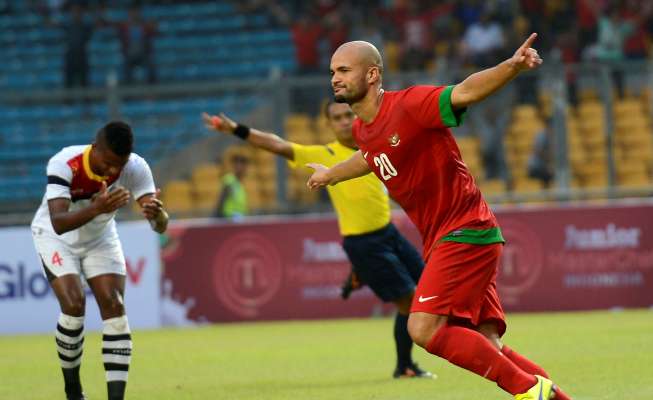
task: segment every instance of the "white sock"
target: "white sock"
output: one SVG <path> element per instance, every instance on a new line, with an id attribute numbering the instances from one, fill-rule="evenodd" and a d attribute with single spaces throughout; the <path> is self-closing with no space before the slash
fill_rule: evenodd
<path id="1" fill-rule="evenodd" d="M 127 316 L 125 316 L 108 319 L 103 321 L 103 342 L 102 347 L 103 359 L 107 382 L 114 381 L 122 381 L 126 382 L 128 377 L 128 371 L 131 358 L 132 342 Z"/>
<path id="2" fill-rule="evenodd" d="M 84 334 L 83 326 L 84 316 L 76 317 L 60 313 L 57 326 L 55 333 L 55 338 L 59 357 L 62 368 L 71 369 L 80 365 L 83 350 Z"/>

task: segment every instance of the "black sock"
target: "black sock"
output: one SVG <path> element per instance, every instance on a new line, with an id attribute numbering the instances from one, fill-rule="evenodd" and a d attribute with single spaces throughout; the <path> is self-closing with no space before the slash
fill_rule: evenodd
<path id="1" fill-rule="evenodd" d="M 107 384 L 108 400 L 123 400 L 124 398 L 126 383 L 125 381 L 108 381 Z"/>
<path id="2" fill-rule="evenodd" d="M 395 318 L 394 331 L 394 336 L 396 344 L 397 356 L 397 368 L 401 369 L 406 367 L 412 365 L 412 360 L 411 353 L 413 342 L 408 332 L 407 328 L 408 316 L 397 313 Z"/>
<path id="3" fill-rule="evenodd" d="M 80 398 L 82 395 L 82 390 L 80 378 L 79 373 L 80 367 L 79 365 L 73 368 L 62 368 L 64 378 L 65 388 L 65 392 L 68 398 Z"/>

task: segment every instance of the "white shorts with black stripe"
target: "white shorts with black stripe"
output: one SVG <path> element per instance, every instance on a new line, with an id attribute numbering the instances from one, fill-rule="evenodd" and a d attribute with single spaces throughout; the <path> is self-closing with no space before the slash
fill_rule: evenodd
<path id="1" fill-rule="evenodd" d="M 113 274 L 126 275 L 125 259 L 121 244 L 117 236 L 109 234 L 101 237 L 80 247 L 73 247 L 46 231 L 33 227 L 32 234 L 35 246 L 45 268 L 44 273 L 49 279 L 69 274 L 76 274 L 88 279 L 105 274 Z"/>

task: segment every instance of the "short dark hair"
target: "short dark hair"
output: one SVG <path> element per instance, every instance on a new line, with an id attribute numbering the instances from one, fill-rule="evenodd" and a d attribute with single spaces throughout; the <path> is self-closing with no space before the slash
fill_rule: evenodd
<path id="1" fill-rule="evenodd" d="M 97 141 L 103 143 L 115 154 L 119 156 L 128 156 L 133 150 L 133 134 L 130 125 L 122 121 L 111 121 L 98 131 L 96 138 Z"/>
<path id="2" fill-rule="evenodd" d="M 329 99 L 324 103 L 323 112 L 324 112 L 324 116 L 328 119 L 330 119 L 330 109 L 331 105 L 336 104 L 337 104 L 335 100 L 333 99 Z"/>

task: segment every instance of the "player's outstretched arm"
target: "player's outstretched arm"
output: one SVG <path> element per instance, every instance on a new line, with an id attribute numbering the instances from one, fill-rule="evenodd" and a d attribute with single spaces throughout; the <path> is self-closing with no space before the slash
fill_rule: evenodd
<path id="1" fill-rule="evenodd" d="M 494 67 L 486 69 L 471 75 L 453 88 L 451 95 L 451 104 L 454 109 L 461 109 L 480 101 L 497 91 L 505 85 L 522 71 L 527 70 L 535 69 L 543 62 L 536 50 L 531 47 L 531 46 L 538 34 L 532 33 L 529 37 L 517 50 L 511 58 L 501 63 Z"/>
<path id="2" fill-rule="evenodd" d="M 328 168 L 323 165 L 315 163 L 310 163 L 306 165 L 314 170 L 313 174 L 308 180 L 307 185 L 310 189 L 314 189 L 329 185 L 334 185 L 340 182 L 356 178 L 370 173 L 371 171 L 360 150 L 354 153 L 349 159 L 336 164 L 332 167 Z"/>
<path id="3" fill-rule="evenodd" d="M 69 211 L 71 200 L 66 198 L 57 198 L 49 200 L 48 204 L 51 222 L 54 230 L 58 235 L 74 230 L 84 225 L 100 214 L 113 212 L 127 204 L 130 198 L 130 192 L 123 188 L 117 188 L 109 192 L 107 189 L 106 182 L 102 182 L 102 188 L 93 198 L 92 202 L 87 207 L 74 211 Z"/>
<path id="4" fill-rule="evenodd" d="M 141 207 L 143 216 L 150 222 L 153 230 L 159 233 L 164 233 L 166 230 L 168 225 L 169 217 L 163 206 L 163 202 L 159 199 L 161 190 L 157 188 L 156 193 L 145 195 L 138 199 L 138 202 Z"/>
<path id="5" fill-rule="evenodd" d="M 247 142 L 256 147 L 274 153 L 292 161 L 294 160 L 294 152 L 291 143 L 272 133 L 265 132 L 239 124 L 232 120 L 223 113 L 218 116 L 203 113 L 202 118 L 205 124 L 208 129 L 228 134 L 236 135 Z"/>

